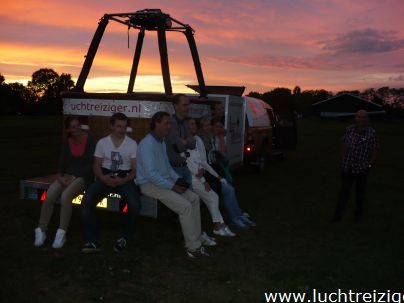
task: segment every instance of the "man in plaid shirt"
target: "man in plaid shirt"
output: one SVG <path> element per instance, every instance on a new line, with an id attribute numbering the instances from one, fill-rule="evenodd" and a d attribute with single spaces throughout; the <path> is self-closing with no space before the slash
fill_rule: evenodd
<path id="1" fill-rule="evenodd" d="M 368 126 L 368 113 L 364 110 L 360 110 L 356 113 L 355 120 L 355 125 L 348 126 L 342 139 L 341 154 L 341 186 L 338 200 L 334 216 L 332 221 L 339 221 L 342 217 L 350 195 L 354 182 L 356 186 L 356 206 L 355 217 L 356 221 L 361 221 L 363 216 L 363 207 L 365 199 L 366 188 L 369 171 L 374 163 L 379 145 L 375 130 Z"/>

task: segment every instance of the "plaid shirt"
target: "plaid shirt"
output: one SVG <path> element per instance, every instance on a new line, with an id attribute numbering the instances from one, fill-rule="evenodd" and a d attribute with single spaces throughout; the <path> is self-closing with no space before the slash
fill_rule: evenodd
<path id="1" fill-rule="evenodd" d="M 342 142 L 346 147 L 346 152 L 342 161 L 342 171 L 350 173 L 360 173 L 368 169 L 372 155 L 375 149 L 379 148 L 379 143 L 374 129 L 370 127 L 367 127 L 359 132 L 355 125 L 350 125 L 352 126 L 347 127 L 344 135 L 342 138 Z"/>

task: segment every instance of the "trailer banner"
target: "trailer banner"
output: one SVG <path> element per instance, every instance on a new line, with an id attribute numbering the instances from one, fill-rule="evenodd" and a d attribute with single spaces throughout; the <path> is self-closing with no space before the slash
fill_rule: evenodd
<path id="1" fill-rule="evenodd" d="M 100 99 L 83 99 L 63 98 L 63 111 L 64 115 L 93 116 L 110 116 L 115 113 L 119 112 L 123 113 L 130 118 L 151 118 L 157 111 L 165 111 L 173 115 L 174 111 L 172 104 L 169 102 L 134 100 L 122 100 Z M 199 118 L 210 113 L 210 109 L 208 105 L 204 104 L 197 104 L 191 103 L 190 116 L 195 118 Z"/>

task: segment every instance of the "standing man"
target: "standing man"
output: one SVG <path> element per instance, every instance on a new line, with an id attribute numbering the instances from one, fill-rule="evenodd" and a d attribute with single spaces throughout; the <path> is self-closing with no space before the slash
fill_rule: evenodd
<path id="1" fill-rule="evenodd" d="M 363 217 L 363 211 L 368 174 L 374 163 L 379 145 L 375 130 L 368 126 L 368 113 L 364 110 L 360 110 L 356 113 L 355 120 L 355 124 L 346 128 L 345 134 L 342 139 L 341 154 L 341 186 L 338 200 L 334 216 L 332 222 L 339 221 L 342 217 L 350 195 L 351 189 L 355 182 L 356 188 L 356 202 L 355 221 L 361 221 Z"/>
<path id="2" fill-rule="evenodd" d="M 151 132 L 143 138 L 139 145 L 137 160 L 137 182 L 143 194 L 159 200 L 170 209 L 179 215 L 179 219 L 182 231 L 185 241 L 186 253 L 191 258 L 195 258 L 201 256 L 209 256 L 202 245 L 201 232 L 200 206 L 198 196 L 187 188 L 180 178 L 170 165 L 164 140 L 169 135 L 171 124 L 171 120 L 170 115 L 166 112 L 158 112 L 151 118 Z"/>
<path id="3" fill-rule="evenodd" d="M 126 247 L 126 242 L 132 238 L 134 233 L 135 221 L 140 209 L 140 201 L 138 189 L 135 184 L 134 180 L 136 173 L 136 159 L 137 145 L 135 141 L 126 135 L 126 129 L 128 125 L 128 118 L 122 113 L 114 113 L 110 119 L 111 134 L 99 140 L 96 146 L 94 156 L 95 156 L 93 168 L 96 179 L 89 187 L 86 191 L 81 204 L 82 210 L 82 218 L 84 229 L 85 244 L 82 250 L 84 253 L 95 252 L 101 250 L 97 241 L 95 216 L 94 211 L 100 200 L 110 193 L 118 193 L 127 204 L 127 212 L 125 215 L 125 225 L 122 236 L 117 240 L 114 249 L 117 253 L 121 251 Z"/>
<path id="4" fill-rule="evenodd" d="M 196 145 L 196 140 L 189 132 L 183 120 L 188 117 L 190 104 L 190 99 L 185 94 L 178 94 L 173 97 L 173 102 L 175 113 L 172 117 L 171 122 L 171 129 L 165 140 L 167 147 L 167 154 L 171 165 L 178 175 L 186 180 L 188 184 L 192 184 L 192 175 L 187 167 L 186 158 L 180 155 L 190 149 L 194 149 Z"/>
<path id="5" fill-rule="evenodd" d="M 221 103 L 214 103 L 211 105 L 211 109 L 212 119 L 216 119 L 222 122 L 223 126 L 225 123 L 225 113 L 224 104 L 220 102 Z"/>

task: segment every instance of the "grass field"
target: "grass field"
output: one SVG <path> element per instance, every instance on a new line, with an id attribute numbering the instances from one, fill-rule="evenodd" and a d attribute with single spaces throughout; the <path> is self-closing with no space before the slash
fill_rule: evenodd
<path id="1" fill-rule="evenodd" d="M 325 121 L 300 121 L 298 151 L 289 153 L 285 161 L 272 161 L 263 174 L 257 175 L 245 169 L 238 171 L 235 177 L 241 205 L 258 222 L 258 227 L 239 233 L 235 239 L 221 239 L 218 247 L 211 250 L 212 258 L 190 260 L 185 257 L 179 225 L 175 216 L 163 207 L 157 220 L 140 217 L 137 238 L 121 255 L 113 252 L 112 245 L 120 231 L 122 219 L 120 214 L 101 211 L 97 212 L 100 223 L 100 236 L 103 252 L 93 255 L 84 255 L 79 251 L 82 243 L 79 207 L 75 207 L 66 245 L 62 250 L 55 250 L 50 247 L 58 221 L 58 207 L 51 223 L 45 248 L 33 247 L 33 231 L 37 224 L 40 208 L 40 202 L 22 201 L 18 199 L 18 183 L 20 179 L 54 173 L 59 152 L 61 117 L 1 117 L 0 149 L 2 154 L 0 221 L 1 226 L 0 273 L 2 280 L 0 291 L 0 302 L 265 302 L 264 291 L 309 291 L 313 288 L 323 291 L 341 289 L 350 290 L 404 290 L 404 123 L 378 122 L 374 124 L 381 141 L 380 157 L 370 176 L 365 221 L 357 225 L 353 219 L 352 202 L 343 221 L 337 224 L 328 223 L 334 208 L 339 183 L 338 168 L 338 143 L 346 123 Z M 202 206 L 203 228 L 210 231 L 211 227 L 206 207 Z"/>

